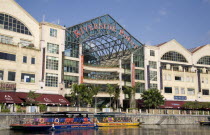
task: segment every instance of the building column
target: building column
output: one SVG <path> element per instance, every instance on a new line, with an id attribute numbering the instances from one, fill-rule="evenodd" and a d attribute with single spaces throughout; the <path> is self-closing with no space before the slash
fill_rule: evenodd
<path id="1" fill-rule="evenodd" d="M 84 57 L 82 53 L 82 44 L 80 44 L 79 47 L 79 60 L 80 58 L 79 65 L 79 84 L 83 83 L 83 78 L 84 80 L 83 76 L 84 62 Z"/>
<path id="2" fill-rule="evenodd" d="M 120 67 L 119 74 L 119 84 L 120 94 L 119 98 L 120 106 L 123 107 L 123 103 L 124 95 L 122 89 L 122 83 L 123 85 L 122 78 L 122 61 L 123 60 L 119 59 L 119 69 Z"/>

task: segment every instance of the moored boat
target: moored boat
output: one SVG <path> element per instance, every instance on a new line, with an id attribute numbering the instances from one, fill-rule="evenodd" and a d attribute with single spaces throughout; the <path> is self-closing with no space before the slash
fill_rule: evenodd
<path id="1" fill-rule="evenodd" d="M 139 119 L 137 119 L 134 117 L 129 117 L 127 116 L 123 113 L 99 113 L 95 115 L 94 115 L 97 119 L 97 126 L 102 127 L 110 127 L 117 126 L 115 127 L 120 126 L 138 126 L 142 124 L 144 122 L 139 122 Z"/>
<path id="2" fill-rule="evenodd" d="M 93 113 L 85 112 L 48 112 L 44 118 L 40 118 L 26 119 L 19 124 L 12 124 L 10 125 L 11 129 L 17 130 L 37 130 L 41 131 L 52 130 L 60 130 L 68 129 L 87 128 L 95 128 L 96 126 L 96 124 L 92 122 L 90 118 L 89 119 L 88 114 L 92 114 Z M 82 116 L 85 115 L 87 116 Z"/>

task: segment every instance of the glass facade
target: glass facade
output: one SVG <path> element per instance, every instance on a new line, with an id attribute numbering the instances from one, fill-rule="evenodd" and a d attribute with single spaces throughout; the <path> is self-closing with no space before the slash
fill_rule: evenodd
<path id="1" fill-rule="evenodd" d="M 141 83 L 137 86 L 136 93 L 143 93 L 145 90 L 145 84 L 143 83 Z"/>
<path id="2" fill-rule="evenodd" d="M 150 71 L 150 81 L 157 81 L 157 71 Z"/>
<path id="3" fill-rule="evenodd" d="M 52 87 L 58 87 L 58 74 L 48 73 L 46 73 L 46 77 L 45 86 Z"/>
<path id="4" fill-rule="evenodd" d="M 186 58 L 181 54 L 173 51 L 172 51 L 165 53 L 161 58 L 161 60 L 175 61 L 178 62 L 187 62 Z"/>
<path id="5" fill-rule="evenodd" d="M 135 51 L 135 52 L 133 56 L 133 62 L 135 63 L 135 67 L 144 67 L 144 48 L 143 47 L 139 49 Z"/>
<path id="6" fill-rule="evenodd" d="M 79 58 L 79 45 L 75 44 L 72 44 L 67 47 L 69 48 L 66 48 L 65 52 L 65 56 L 72 57 Z"/>
<path id="7" fill-rule="evenodd" d="M 135 70 L 135 79 L 138 80 L 144 80 L 144 70 L 136 69 Z"/>
<path id="8" fill-rule="evenodd" d="M 57 70 L 58 70 L 58 65 L 59 59 L 57 57 L 47 56 L 46 65 L 46 69 Z"/>
<path id="9" fill-rule="evenodd" d="M 59 54 L 59 45 L 50 43 L 47 43 L 47 51 L 48 53 Z"/>
<path id="10" fill-rule="evenodd" d="M 35 83 L 35 74 L 21 73 L 21 82 L 31 83 Z"/>
<path id="11" fill-rule="evenodd" d="M 198 64 L 210 65 L 210 56 L 205 56 L 201 58 L 200 58 L 197 63 Z"/>
<path id="12" fill-rule="evenodd" d="M 8 36 L 0 35 L 0 43 L 9 44 L 13 44 L 13 41 L 12 43 L 13 39 L 13 38 Z"/>
<path id="13" fill-rule="evenodd" d="M 157 62 L 153 61 L 149 61 L 149 64 L 150 68 L 155 69 L 157 69 Z"/>
<path id="14" fill-rule="evenodd" d="M 119 76 L 117 72 L 103 72 L 89 71 L 88 73 L 84 73 L 84 78 L 90 79 L 103 80 L 118 80 L 119 78 Z"/>
<path id="15" fill-rule="evenodd" d="M 64 78 L 65 88 L 71 88 L 72 86 L 72 84 L 77 83 L 78 83 L 78 76 L 71 76 L 65 75 Z"/>
<path id="16" fill-rule="evenodd" d="M 16 55 L 12 54 L 11 54 L 0 52 L 0 59 L 8 60 L 12 61 L 16 61 Z"/>
<path id="17" fill-rule="evenodd" d="M 32 35 L 28 28 L 22 23 L 15 18 L 6 14 L 4 14 L 0 13 L 0 28 L 1 28 L 12 31 L 28 35 Z"/>
<path id="18" fill-rule="evenodd" d="M 78 72 L 79 68 L 79 62 L 78 61 L 68 60 L 64 60 L 64 72 L 78 73 L 79 71 Z"/>

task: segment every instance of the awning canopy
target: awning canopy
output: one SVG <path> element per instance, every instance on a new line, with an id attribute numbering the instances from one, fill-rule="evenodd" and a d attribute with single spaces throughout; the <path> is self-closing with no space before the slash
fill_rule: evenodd
<path id="1" fill-rule="evenodd" d="M 14 103 L 19 104 L 24 102 L 18 97 L 16 92 L 0 92 L 0 103 Z"/>
<path id="2" fill-rule="evenodd" d="M 68 100 L 61 95 L 53 94 L 39 94 L 41 95 L 34 100 L 38 102 L 38 104 L 56 105 L 68 105 L 70 104 Z M 28 93 L 17 92 L 18 97 L 24 101 L 26 102 L 28 100 L 27 97 Z M 40 93 L 35 93 L 38 94 Z"/>
<path id="3" fill-rule="evenodd" d="M 160 106 L 160 108 L 174 108 L 175 109 L 182 108 L 182 107 L 185 102 L 186 101 L 165 101 L 165 104 Z"/>

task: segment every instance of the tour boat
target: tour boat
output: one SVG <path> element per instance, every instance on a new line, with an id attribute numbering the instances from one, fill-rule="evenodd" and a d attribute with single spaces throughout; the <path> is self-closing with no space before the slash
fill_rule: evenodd
<path id="1" fill-rule="evenodd" d="M 18 130 L 36 130 L 40 131 L 53 130 L 60 130 L 69 129 L 88 128 L 94 128 L 96 127 L 96 123 L 92 122 L 88 116 L 88 114 L 92 114 L 93 113 L 85 112 L 49 112 L 44 114 L 45 117 L 39 118 L 24 119 L 24 120 L 17 124 L 12 124 L 10 125 L 11 129 Z M 85 115 L 87 116 L 82 116 Z M 75 116 L 76 115 L 78 116 Z"/>
<path id="2" fill-rule="evenodd" d="M 97 118 L 97 126 L 100 127 L 110 127 L 117 126 L 115 127 L 120 126 L 138 126 L 142 124 L 144 122 L 139 122 L 139 119 L 136 119 L 136 117 L 131 117 L 127 116 L 123 113 L 99 113 L 93 116 Z"/>

